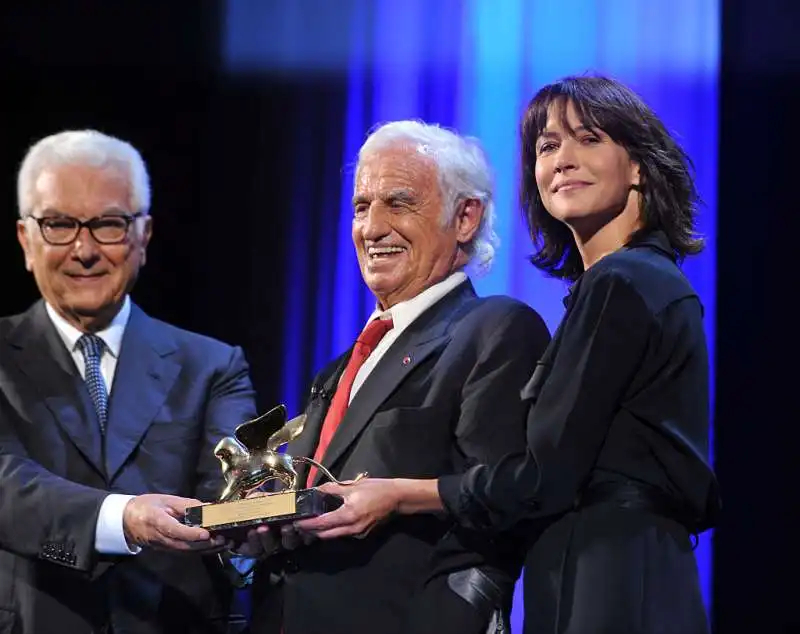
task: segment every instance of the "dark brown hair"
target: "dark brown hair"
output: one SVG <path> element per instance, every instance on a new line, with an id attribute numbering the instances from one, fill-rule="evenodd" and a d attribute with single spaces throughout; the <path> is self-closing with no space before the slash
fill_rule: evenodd
<path id="1" fill-rule="evenodd" d="M 656 230 L 664 231 L 678 260 L 703 250 L 703 242 L 695 233 L 698 198 L 693 176 L 693 168 L 690 158 L 669 133 L 661 121 L 636 93 L 617 81 L 601 76 L 572 76 L 564 78 L 541 89 L 529 103 L 521 124 L 521 199 L 523 212 L 535 250 L 530 259 L 533 265 L 552 276 L 573 281 L 583 273 L 583 264 L 571 231 L 566 225 L 551 216 L 543 205 L 535 180 L 536 142 L 547 125 L 548 111 L 553 103 L 561 108 L 564 128 L 570 129 L 566 121 L 566 105 L 572 102 L 583 127 L 602 130 L 616 143 L 622 146 L 639 166 L 642 228 L 631 238 Z"/>

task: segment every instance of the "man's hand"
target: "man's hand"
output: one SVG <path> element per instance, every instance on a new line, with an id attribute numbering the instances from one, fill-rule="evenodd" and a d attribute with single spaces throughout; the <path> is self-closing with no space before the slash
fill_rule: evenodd
<path id="1" fill-rule="evenodd" d="M 264 558 L 274 554 L 280 550 L 292 550 L 303 544 L 307 544 L 316 539 L 311 533 L 299 533 L 292 524 L 284 524 L 279 528 L 275 527 L 271 529 L 266 525 L 262 525 L 248 532 L 246 541 L 235 546 L 232 550 L 236 555 L 253 558 Z M 269 494 L 262 491 L 252 491 L 245 497 L 250 498 L 265 496 Z"/>
<path id="2" fill-rule="evenodd" d="M 236 546 L 232 552 L 240 556 L 252 558 L 262 558 L 271 555 L 279 549 L 280 545 L 279 540 L 275 538 L 274 532 L 270 530 L 267 526 L 263 525 L 249 531 L 248 532 L 246 541 Z"/>
<path id="3" fill-rule="evenodd" d="M 315 540 L 315 536 L 309 533 L 298 532 L 292 524 L 285 524 L 278 528 L 271 529 L 265 525 L 260 526 L 248 532 L 247 541 L 237 546 L 233 551 L 237 555 L 254 558 L 262 558 L 267 557 L 281 550 L 291 550 Z"/>
<path id="4" fill-rule="evenodd" d="M 186 526 L 181 522 L 187 507 L 201 505 L 198 500 L 163 494 L 145 494 L 134 497 L 127 503 L 123 515 L 123 527 L 125 536 L 130 546 L 141 546 L 182 551 L 207 551 L 218 550 L 225 546 L 225 540 L 221 537 L 212 538 L 211 534 L 203 528 Z"/>

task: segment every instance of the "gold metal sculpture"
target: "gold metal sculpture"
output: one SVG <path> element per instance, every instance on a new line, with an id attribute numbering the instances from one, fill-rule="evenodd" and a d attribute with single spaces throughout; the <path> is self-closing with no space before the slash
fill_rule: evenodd
<path id="1" fill-rule="evenodd" d="M 342 485 L 325 467 L 311 458 L 280 453 L 280 448 L 302 434 L 306 419 L 303 414 L 286 422 L 287 411 L 284 405 L 279 405 L 261 416 L 241 424 L 235 429 L 234 435 L 220 439 L 213 452 L 220 462 L 225 486 L 217 502 L 187 509 L 185 523 L 202 527 L 219 532 L 232 532 L 266 523 L 279 523 L 316 515 L 336 508 L 341 502 L 339 497 L 326 494 L 314 489 L 298 489 L 298 478 L 295 466 L 301 463 L 313 465 L 332 481 Z M 278 485 L 273 492 L 264 492 L 264 485 L 272 480 Z M 362 472 L 351 482 L 357 482 L 368 475 Z"/>

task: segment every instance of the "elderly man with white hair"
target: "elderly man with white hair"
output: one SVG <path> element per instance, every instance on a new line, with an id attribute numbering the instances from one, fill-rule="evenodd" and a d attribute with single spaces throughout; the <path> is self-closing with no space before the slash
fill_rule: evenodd
<path id="1" fill-rule="evenodd" d="M 62 132 L 41 140 L 28 151 L 18 175 L 18 239 L 42 297 L 26 313 L 0 319 L 0 631 L 25 634 L 74 633 L 227 632 L 230 590 L 214 552 L 220 545 L 203 529 L 187 527 L 179 521 L 187 505 L 214 499 L 223 484 L 211 448 L 255 412 L 254 396 L 242 350 L 177 328 L 149 317 L 129 299 L 152 233 L 149 178 L 140 153 L 127 142 L 91 130 Z"/>
<path id="2" fill-rule="evenodd" d="M 290 454 L 314 456 L 338 478 L 347 481 L 363 471 L 374 477 L 427 477 L 464 471 L 474 464 L 497 459 L 524 446 L 525 411 L 519 393 L 550 338 L 542 319 L 529 307 L 508 297 L 478 298 L 468 275 L 488 270 L 495 250 L 493 187 L 489 165 L 478 143 L 435 125 L 402 120 L 377 127 L 360 149 L 355 176 L 352 237 L 364 281 L 376 298 L 376 306 L 354 346 L 320 372 L 311 389 L 305 432 L 287 449 Z M 253 633 L 316 634 L 481 633 L 501 630 L 507 621 L 514 584 L 521 566 L 520 544 L 511 535 L 490 543 L 442 518 L 431 516 L 395 519 L 355 539 L 305 543 L 289 530 L 277 552 L 270 552 L 275 539 L 262 529 L 251 534 L 247 547 L 252 555 L 260 548 L 266 552 L 254 578 Z M 323 475 L 312 469 L 298 474 L 307 487 L 323 482 Z"/>

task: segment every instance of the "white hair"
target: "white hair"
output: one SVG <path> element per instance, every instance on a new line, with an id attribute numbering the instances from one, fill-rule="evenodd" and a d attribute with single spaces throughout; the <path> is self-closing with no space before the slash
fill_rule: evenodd
<path id="1" fill-rule="evenodd" d="M 436 124 L 430 124 L 416 120 L 403 120 L 382 124 L 373 130 L 359 150 L 356 171 L 366 157 L 390 146 L 405 142 L 413 144 L 419 153 L 431 158 L 436 165 L 441 193 L 445 202 L 442 221 L 445 225 L 452 221 L 460 202 L 466 199 L 477 199 L 484 205 L 484 213 L 478 230 L 466 249 L 470 266 L 478 273 L 486 273 L 491 266 L 499 240 L 493 229 L 494 221 L 494 186 L 492 172 L 484 151 L 476 138 L 461 136 Z"/>
<path id="2" fill-rule="evenodd" d="M 151 200 L 150 184 L 146 166 L 140 154 L 130 143 L 94 130 L 81 130 L 77 131 L 64 131 L 41 139 L 28 150 L 19 170 L 17 184 L 18 207 L 20 216 L 23 217 L 31 213 L 33 206 L 33 197 L 36 180 L 43 171 L 61 165 L 85 165 L 99 168 L 110 167 L 120 168 L 125 172 L 131 187 L 131 207 L 134 212 L 149 213 Z"/>

